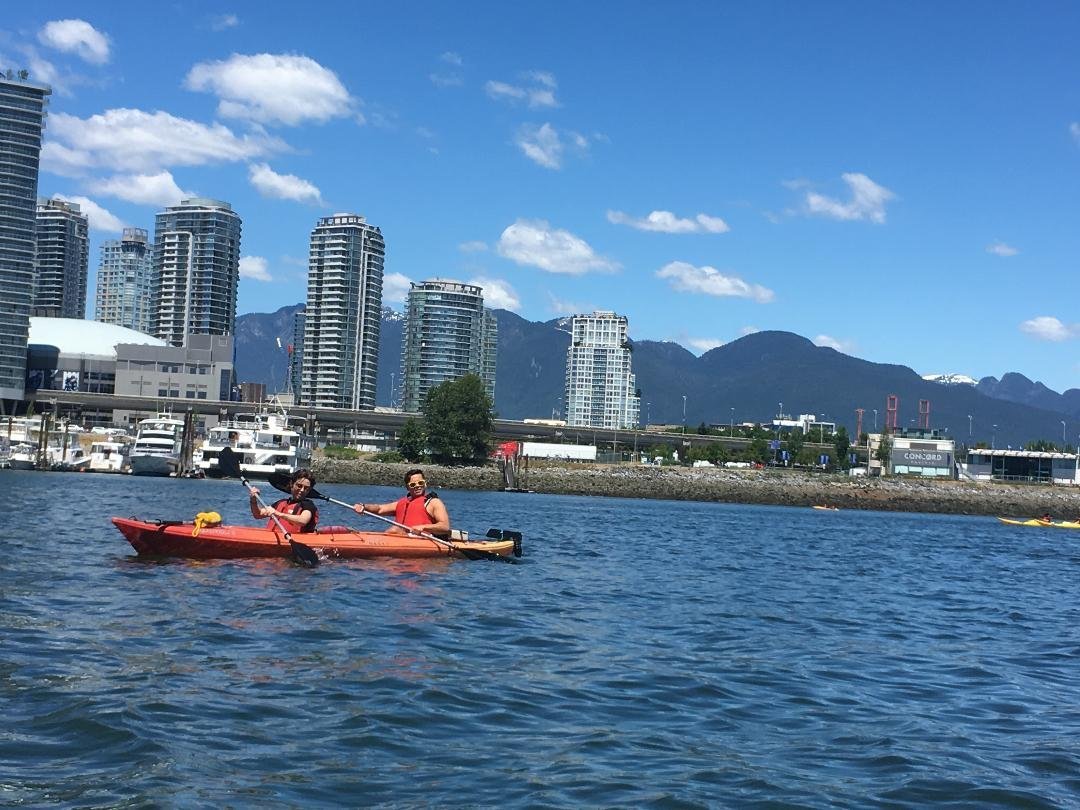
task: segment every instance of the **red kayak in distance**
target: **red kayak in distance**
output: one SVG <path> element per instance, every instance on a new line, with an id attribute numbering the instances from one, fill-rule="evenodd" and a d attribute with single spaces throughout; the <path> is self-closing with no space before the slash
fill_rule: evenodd
<path id="1" fill-rule="evenodd" d="M 290 544 L 280 531 L 250 526 L 202 526 L 197 530 L 192 522 L 158 522 L 127 518 L 113 517 L 112 521 L 139 555 L 175 557 L 198 559 L 289 558 L 292 554 Z M 469 541 L 454 541 L 452 546 L 414 535 L 365 532 L 341 526 L 322 529 L 313 533 L 293 533 L 293 539 L 314 549 L 326 558 L 351 559 L 386 557 L 409 559 L 466 556 L 471 552 L 507 557 L 521 555 L 520 539 Z"/>

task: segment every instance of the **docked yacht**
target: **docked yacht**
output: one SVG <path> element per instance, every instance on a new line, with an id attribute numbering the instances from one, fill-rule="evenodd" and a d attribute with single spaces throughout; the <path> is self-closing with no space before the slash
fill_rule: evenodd
<path id="1" fill-rule="evenodd" d="M 36 445 L 25 442 L 13 442 L 10 447 L 10 452 L 8 458 L 8 466 L 14 470 L 33 470 L 37 468 L 38 449 Z"/>
<path id="2" fill-rule="evenodd" d="M 184 423 L 182 419 L 174 417 L 171 413 L 161 413 L 151 418 L 138 421 L 138 433 L 130 455 L 131 472 L 136 475 L 159 476 L 176 475 L 179 469 Z"/>
<path id="3" fill-rule="evenodd" d="M 92 472 L 120 473 L 128 470 L 128 453 L 131 445 L 127 442 L 110 439 L 93 441 L 90 450 L 88 470 Z"/>
<path id="4" fill-rule="evenodd" d="M 218 465 L 218 455 L 224 447 L 231 447 L 240 459 L 242 471 L 248 474 L 263 476 L 276 472 L 287 474 L 310 465 L 315 440 L 303 431 L 302 419 L 290 418 L 283 409 L 279 412 L 263 411 L 258 413 L 238 414 L 232 419 L 221 422 L 210 430 L 200 449 L 202 455 L 197 465 L 207 476 L 216 477 L 221 475 Z"/>

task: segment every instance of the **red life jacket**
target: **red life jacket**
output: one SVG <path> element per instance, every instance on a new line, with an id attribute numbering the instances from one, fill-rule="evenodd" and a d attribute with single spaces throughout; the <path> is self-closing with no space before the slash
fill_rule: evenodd
<path id="1" fill-rule="evenodd" d="M 403 497 L 397 502 L 395 510 L 395 521 L 411 527 L 429 524 L 433 521 L 426 509 L 426 504 L 433 498 L 438 498 L 437 493 L 429 492 L 422 497 L 407 495 Z"/>
<path id="2" fill-rule="evenodd" d="M 318 515 L 317 510 L 312 508 L 312 516 L 308 524 L 302 526 L 289 520 L 281 520 L 282 525 L 290 532 L 308 533 L 316 530 Z M 298 514 L 303 511 L 301 500 L 293 502 L 289 499 L 282 499 L 272 505 L 272 509 L 289 514 Z M 278 529 L 275 520 L 272 516 L 267 523 L 267 529 Z"/>

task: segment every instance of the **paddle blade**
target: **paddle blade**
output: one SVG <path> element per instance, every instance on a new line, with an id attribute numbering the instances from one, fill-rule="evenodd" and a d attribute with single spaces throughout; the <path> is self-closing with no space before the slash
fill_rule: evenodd
<path id="1" fill-rule="evenodd" d="M 239 456 L 229 447 L 225 447 L 218 453 L 218 467 L 222 474 L 227 477 L 242 477 Z"/>
<path id="2" fill-rule="evenodd" d="M 304 544 L 290 538 L 293 560 L 299 564 L 309 568 L 313 568 L 319 565 L 320 561 L 318 556 L 314 549 Z"/>
<path id="3" fill-rule="evenodd" d="M 271 486 L 280 491 L 287 493 L 291 493 L 292 478 L 289 474 L 276 471 L 269 474 L 267 481 Z M 309 491 L 308 496 L 312 497 L 313 493 Z"/>

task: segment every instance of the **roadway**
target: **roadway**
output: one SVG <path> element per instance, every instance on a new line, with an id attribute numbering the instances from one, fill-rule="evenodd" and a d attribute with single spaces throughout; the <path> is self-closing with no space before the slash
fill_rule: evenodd
<path id="1" fill-rule="evenodd" d="M 662 433 L 654 431 L 581 428 L 499 419 L 493 421 L 492 437 L 498 442 L 511 440 L 585 444 L 596 445 L 602 453 L 605 448 L 665 444 L 679 449 L 719 443 L 731 450 L 745 448 L 749 439 L 691 433 Z M 220 418 L 240 412 L 252 412 L 259 408 L 258 404 L 227 401 L 179 399 L 163 400 L 157 397 L 61 391 L 37 391 L 35 409 L 40 412 L 42 402 L 55 403 L 60 411 L 128 410 L 152 415 L 161 411 L 165 402 L 177 415 L 188 411 Z M 399 412 L 368 411 L 300 406 L 281 406 L 290 416 L 306 420 L 317 428 L 317 433 L 324 434 L 328 430 L 374 431 L 396 433 L 409 418 L 420 419 L 419 414 Z M 822 452 L 829 452 L 830 445 L 820 445 Z"/>

